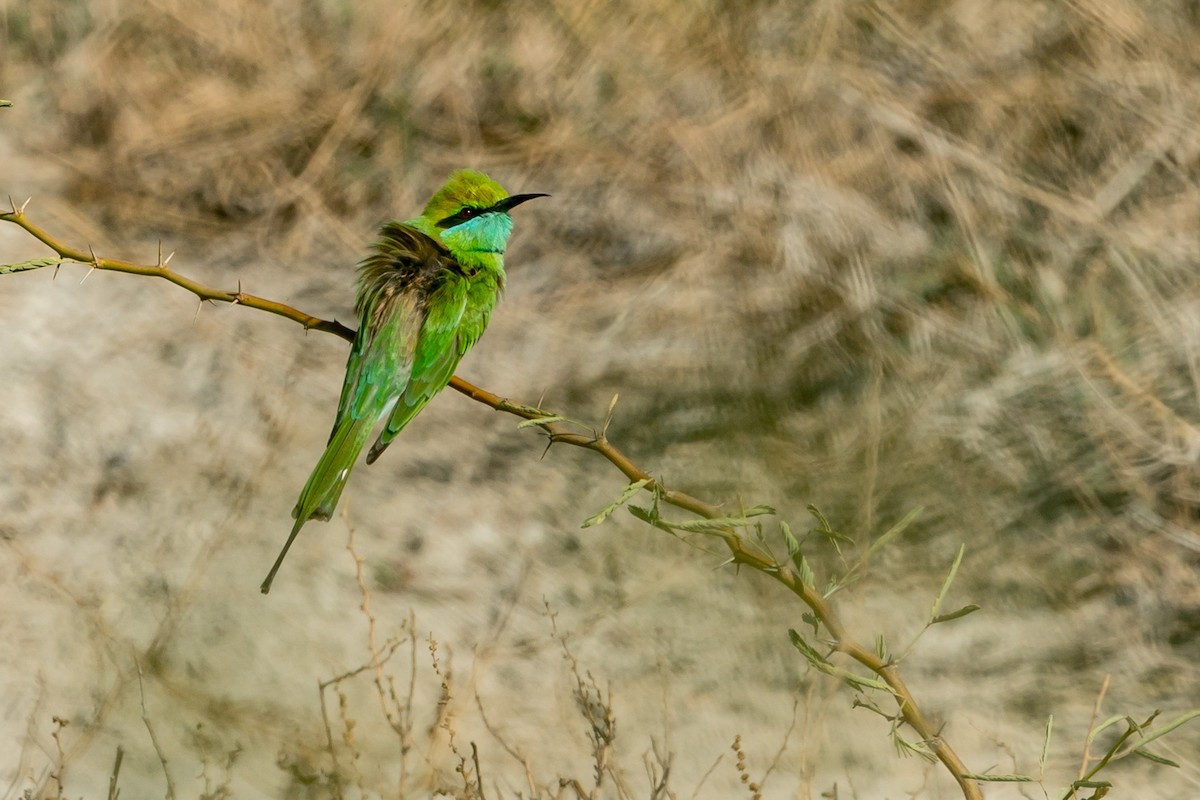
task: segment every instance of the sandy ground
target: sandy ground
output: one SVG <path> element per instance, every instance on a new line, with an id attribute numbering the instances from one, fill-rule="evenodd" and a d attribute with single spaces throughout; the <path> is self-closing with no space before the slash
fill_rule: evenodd
<path id="1" fill-rule="evenodd" d="M 1196 24 L 1184 11 L 1145 12 L 1119 1 L 1073 15 L 1012 15 L 1009 36 L 992 35 L 978 3 L 803 12 L 766 4 L 741 28 L 662 4 L 641 21 L 610 22 L 599 6 L 552 24 L 530 5 L 512 16 L 510 66 L 463 78 L 447 56 L 401 91 L 375 76 L 450 23 L 435 15 L 428 31 L 380 7 L 333 36 L 407 44 L 351 51 L 321 79 L 321 47 L 220 26 L 233 8 L 172 5 L 127 15 L 97 4 L 86 17 L 5 11 L 15 58 L 1 71 L 0 184 L 44 229 L 104 256 L 153 263 L 160 238 L 180 273 L 349 322 L 353 267 L 380 218 L 410 216 L 453 164 L 482 166 L 509 188 L 555 195 L 517 210 L 506 299 L 459 375 L 497 393 L 595 424 L 620 392 L 609 436 L 666 483 L 730 506 L 770 503 L 801 532 L 813 502 L 861 545 L 919 505 L 924 513 L 835 603 L 857 637 L 900 653 L 921 629 L 960 543 L 967 555 L 945 607 L 979 603 L 981 612 L 927 631 L 902 665 L 913 690 L 972 770 L 1038 775 L 1046 717 L 1055 716 L 1044 787 L 1052 795 L 1076 776 L 1097 697 L 1108 679 L 1098 720 L 1116 713 L 1166 722 L 1200 705 L 1200 596 L 1195 517 L 1198 167 L 1194 108 L 1175 99 L 1196 88 L 1171 28 Z M 647 797 L 667 762 L 673 797 L 747 797 L 731 746 L 739 736 L 748 773 L 768 797 L 961 797 L 943 769 L 895 752 L 888 725 L 835 679 L 811 671 L 787 639 L 805 610 L 764 577 L 735 570 L 711 541 L 667 536 L 620 511 L 598 528 L 579 524 L 622 492 L 622 476 L 592 453 L 546 445 L 537 432 L 450 391 L 431 404 L 376 465 L 356 470 L 337 519 L 307 527 L 267 598 L 257 587 L 290 525 L 288 513 L 326 438 L 343 376 L 345 343 L 251 309 L 205 305 L 165 282 L 68 266 L 0 277 L 0 640 L 0 797 L 105 797 L 118 751 L 121 797 L 470 797 L 457 766 L 490 797 L 572 796 L 595 785 L 595 731 L 616 720 L 601 797 Z M 1127 758 L 1107 773 L 1118 797 L 1175 798 L 1200 794 L 1197 722 L 1154 744 L 1178 769 Z M 198 43 L 223 38 L 222 70 L 170 93 L 159 82 L 192 68 L 187 52 L 135 48 L 142 26 Z M 390 140 L 361 157 L 371 98 L 391 91 L 411 103 L 415 164 Z M 509 67 L 526 75 L 511 102 L 565 121 L 477 131 L 463 120 L 487 119 L 486 82 Z M 329 92 L 303 96 L 338 136 L 317 137 L 304 170 L 288 162 L 287 147 L 309 135 L 286 86 L 298 75 Z M 1131 55 L 1124 70 L 1074 74 L 1082 57 L 1054 37 L 1070 35 Z M 691 44 L 620 49 L 606 24 L 630 36 L 667 18 Z M 0 264 L 46 253 L 16 226 L 0 223 Z M 1003 117 L 1020 97 L 1042 103 L 1028 118 L 1072 113 L 1084 132 Z M 822 576 L 841 569 L 832 547 L 806 544 Z M 987 797 L 1042 797 L 1042 787 L 991 784 Z M 791 34 L 814 41 L 798 80 L 792 69 Z M 1136 122 L 1087 108 L 1110 101 L 1115 109 L 1142 103 Z M 113 120 L 96 122 L 88 92 L 111 98 Z M 631 78 L 622 58 L 651 58 L 659 70 Z M 47 24 L 46 50 L 20 43 Z M 783 86 L 795 109 L 771 110 Z M 839 61 L 838 36 L 860 49 Z"/>

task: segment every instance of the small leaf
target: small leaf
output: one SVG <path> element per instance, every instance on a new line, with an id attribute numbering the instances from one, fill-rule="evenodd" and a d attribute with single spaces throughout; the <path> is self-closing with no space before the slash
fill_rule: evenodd
<path id="1" fill-rule="evenodd" d="M 905 757 L 911 753 L 919 756 L 923 759 L 931 763 L 936 760 L 935 756 L 923 742 L 910 743 L 898 734 L 893 728 L 892 735 L 893 742 L 899 755 Z"/>
<path id="2" fill-rule="evenodd" d="M 607 409 L 607 416 L 610 418 L 618 402 L 619 398 L 619 393 L 614 393 L 611 399 Z"/>
<path id="3" fill-rule="evenodd" d="M 1085 739 L 1089 747 L 1097 735 L 1109 727 L 1127 719 L 1125 715 L 1116 714 L 1111 716 L 1090 731 Z"/>
<path id="4" fill-rule="evenodd" d="M 1044 777 L 1047 758 L 1050 745 L 1053 727 L 1053 716 L 1051 713 L 1048 717 L 1045 729 L 1045 734 L 1043 746 L 1039 760 L 1040 770 L 1040 775 Z"/>
<path id="5" fill-rule="evenodd" d="M 814 505 L 811 504 L 806 507 L 810 514 L 816 518 L 819 524 L 818 530 L 822 533 L 827 534 L 833 534 L 834 532 L 827 519 L 821 511 Z"/>
<path id="6" fill-rule="evenodd" d="M 764 504 L 759 504 L 747 509 L 742 512 L 743 517 L 749 517 L 769 515 L 774 515 L 777 513 L 775 508 Z"/>
<path id="7" fill-rule="evenodd" d="M 688 532 L 704 532 L 723 531 L 733 528 L 738 528 L 746 526 L 746 517 L 774 513 L 773 509 L 763 510 L 769 508 L 764 506 L 757 506 L 748 510 L 744 517 L 722 517 L 710 519 L 689 520 L 669 523 L 672 528 Z"/>
<path id="8" fill-rule="evenodd" d="M 651 481 L 648 479 L 642 479 L 627 486 L 619 497 L 613 502 L 594 515 L 585 520 L 581 527 L 586 528 L 602 523 L 606 519 L 618 508 L 634 496 Z"/>
<path id="9" fill-rule="evenodd" d="M 964 773 L 962 777 L 972 779 L 977 781 L 994 782 L 1033 782 L 1036 780 L 1032 777 L 1018 774 L 974 773 Z"/>
<path id="10" fill-rule="evenodd" d="M 10 107 L 13 105 L 11 101 L 4 100 L 0 100 L 0 107 Z"/>
<path id="11" fill-rule="evenodd" d="M 1154 762 L 1171 767 L 1180 768 L 1180 764 L 1174 761 L 1145 750 L 1141 748 L 1133 749 L 1133 754 Z"/>
<path id="12" fill-rule="evenodd" d="M 1072 788 L 1083 788 L 1104 789 L 1108 789 L 1112 787 L 1111 782 L 1105 781 L 1077 780 L 1071 784 Z"/>
<path id="13" fill-rule="evenodd" d="M 828 660 L 817 652 L 798 632 L 793 629 L 788 630 L 789 637 L 792 643 L 812 665 L 823 672 L 827 672 L 832 666 Z"/>
<path id="14" fill-rule="evenodd" d="M 932 625 L 950 621 L 964 617 L 976 611 L 980 610 L 981 606 L 974 604 L 969 604 L 953 612 L 933 617 L 929 624 Z"/>
<path id="15" fill-rule="evenodd" d="M 781 533 L 785 541 L 789 557 L 794 558 L 800 551 L 800 545 L 798 541 L 791 531 L 790 527 L 786 521 L 781 520 L 780 525 Z"/>
<path id="16" fill-rule="evenodd" d="M 525 420 L 517 425 L 517 429 L 522 429 L 534 426 L 546 425 L 552 423 L 564 421 L 565 417 L 557 415 Z"/>
<path id="17" fill-rule="evenodd" d="M 699 533 L 710 532 L 724 532 L 732 528 L 739 527 L 743 524 L 744 520 L 726 517 L 722 518 L 691 520 L 676 522 L 662 521 L 672 529 L 687 532 Z"/>
<path id="18" fill-rule="evenodd" d="M 673 533 L 673 529 L 671 525 L 663 521 L 659 516 L 656 508 L 650 509 L 646 509 L 638 506 L 630 505 L 626 507 L 630 513 L 638 519 L 646 523 L 651 525 Z"/>
<path id="19" fill-rule="evenodd" d="M 923 511 L 923 507 L 919 506 L 911 511 L 890 529 L 883 534 L 869 546 L 861 561 L 865 562 L 872 554 L 886 545 L 906 529 Z"/>
<path id="20" fill-rule="evenodd" d="M 0 264 L 0 274 L 8 274 L 64 264 L 66 260 L 59 258 L 37 258 L 14 264 Z"/>
<path id="21" fill-rule="evenodd" d="M 1144 738 L 1140 741 L 1139 746 L 1140 747 L 1176 729 L 1182 725 L 1194 719 L 1200 717 L 1200 709 L 1193 709 L 1161 727 L 1147 733 Z"/>
<path id="22" fill-rule="evenodd" d="M 809 504 L 806 508 L 818 521 L 818 527 L 813 531 L 819 534 L 833 545 L 836 550 L 840 553 L 839 542 L 853 543 L 853 539 L 833 529 L 828 520 L 820 510 L 814 505 Z"/>
<path id="23" fill-rule="evenodd" d="M 815 577 L 811 568 L 801 552 L 797 552 L 793 557 L 793 561 L 799 574 L 802 584 L 810 588 L 815 588 Z"/>
<path id="24" fill-rule="evenodd" d="M 841 668 L 835 668 L 835 674 L 842 678 L 849 684 L 857 688 L 869 688 L 884 691 L 891 691 L 890 687 L 884 682 L 880 680 L 865 677 Z"/>
<path id="25" fill-rule="evenodd" d="M 892 720 L 893 716 L 888 714 L 876 704 L 868 698 L 862 695 L 857 695 L 852 703 L 852 708 L 864 708 L 871 711 L 888 720 Z"/>
<path id="26" fill-rule="evenodd" d="M 613 413 L 619 398 L 619 393 L 614 393 L 614 394 L 610 401 L 605 417 L 601 432 L 601 437 L 605 436 L 611 424 L 613 417 Z"/>
<path id="27" fill-rule="evenodd" d="M 938 616 L 941 605 L 951 586 L 955 578 L 965 552 L 965 543 L 960 545 L 956 556 L 931 609 L 930 619 L 935 620 Z"/>
<path id="28" fill-rule="evenodd" d="M 862 676 L 834 665 L 824 656 L 819 653 L 797 632 L 793 629 L 788 629 L 789 639 L 812 666 L 822 673 L 837 677 L 856 688 L 869 688 L 891 692 L 890 688 L 882 681 Z"/>

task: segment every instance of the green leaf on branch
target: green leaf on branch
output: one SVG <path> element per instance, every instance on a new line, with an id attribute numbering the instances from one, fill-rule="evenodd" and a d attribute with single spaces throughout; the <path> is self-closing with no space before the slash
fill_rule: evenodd
<path id="1" fill-rule="evenodd" d="M 604 521 L 618 508 L 623 505 L 645 487 L 651 480 L 643 479 L 628 485 L 616 500 L 594 515 L 585 520 L 581 527 L 586 528 L 600 524 Z"/>
<path id="2" fill-rule="evenodd" d="M 792 643 L 811 664 L 822 672 L 832 668 L 832 664 L 823 656 L 818 653 L 798 632 L 793 629 L 788 630 L 789 637 Z"/>
<path id="3" fill-rule="evenodd" d="M 1168 723 L 1160 727 L 1146 733 L 1139 743 L 1139 749 L 1154 740 L 1174 730 L 1192 720 L 1200 717 L 1200 709 L 1193 709 Z"/>
<path id="4" fill-rule="evenodd" d="M 933 617 L 930 621 L 930 625 L 938 624 L 962 618 L 976 611 L 980 610 L 981 606 L 974 604 L 969 604 L 955 611 Z"/>
<path id="5" fill-rule="evenodd" d="M 916 507 L 897 523 L 869 545 L 843 578 L 842 583 L 847 583 L 854 579 L 858 578 L 873 554 L 884 547 L 909 527 L 919 514 L 923 511 L 923 507 Z"/>
<path id="6" fill-rule="evenodd" d="M 57 266 L 67 262 L 61 258 L 39 258 L 13 264 L 0 264 L 0 274 L 8 274 L 38 269 L 50 266 Z"/>
<path id="7" fill-rule="evenodd" d="M 815 576 L 810 566 L 803 555 L 800 544 L 794 535 L 786 521 L 780 520 L 780 526 L 781 532 L 788 550 L 789 555 L 796 569 L 802 584 L 810 588 L 815 588 Z"/>
<path id="8" fill-rule="evenodd" d="M 1044 778 L 1046 763 L 1050 746 L 1053 728 L 1053 716 L 1051 713 L 1048 717 L 1045 729 L 1045 734 L 1044 741 L 1039 761 L 1040 771 L 1040 776 Z"/>
<path id="9" fill-rule="evenodd" d="M 819 526 L 812 531 L 819 534 L 830 542 L 840 554 L 840 548 L 839 544 L 842 542 L 853 544 L 853 539 L 833 529 L 828 520 L 820 510 L 814 505 L 810 504 L 806 508 L 810 514 L 816 518 Z"/>
<path id="10" fill-rule="evenodd" d="M 810 588 L 815 588 L 815 576 L 811 568 L 802 553 L 798 553 L 792 558 L 798 572 L 802 584 Z"/>
<path id="11" fill-rule="evenodd" d="M 517 429 L 523 429 L 534 426 L 541 426 L 557 422 L 565 421 L 565 417 L 557 415 L 524 420 L 517 425 Z"/>
<path id="12" fill-rule="evenodd" d="M 11 101 L 4 100 L 0 100 L 0 107 L 10 107 L 13 105 Z"/>
<path id="13" fill-rule="evenodd" d="M 1134 755 L 1141 757 L 1156 763 L 1177 768 L 1182 767 L 1179 763 L 1169 759 L 1147 751 L 1142 748 L 1138 748 L 1133 751 Z"/>
<path id="14" fill-rule="evenodd" d="M 901 736 L 896 728 L 893 728 L 891 734 L 894 746 L 898 754 L 903 757 L 913 754 L 917 755 L 928 762 L 932 763 L 937 759 L 924 742 L 909 742 Z"/>
<path id="15" fill-rule="evenodd" d="M 911 511 L 890 529 L 883 534 L 869 546 L 861 561 L 865 562 L 874 553 L 885 546 L 907 529 L 912 522 L 923 512 L 923 506 L 919 506 Z"/>
<path id="16" fill-rule="evenodd" d="M 661 519 L 656 509 L 648 509 L 633 505 L 628 505 L 627 509 L 631 514 L 641 521 L 653 526 L 674 534 L 673 526 Z"/>
<path id="17" fill-rule="evenodd" d="M 833 674 L 841 678 L 850 685 L 856 688 L 862 689 L 867 688 L 885 691 L 891 691 L 887 684 L 880 680 L 865 677 L 841 668 L 834 668 Z"/>
<path id="18" fill-rule="evenodd" d="M 941 605 L 945 598 L 955 578 L 965 552 L 965 544 L 960 544 L 957 554 L 947 575 L 937 596 L 931 609 L 930 617 L 931 623 L 938 618 Z"/>
<path id="19" fill-rule="evenodd" d="M 993 782 L 1033 782 L 1036 780 L 1029 776 L 1017 774 L 975 773 L 964 773 L 963 777 L 978 781 Z"/>
<path id="20" fill-rule="evenodd" d="M 818 652 L 794 629 L 789 629 L 788 634 L 792 643 L 802 654 L 812 667 L 825 674 L 839 678 L 855 688 L 862 689 L 874 689 L 891 692 L 891 689 L 883 681 L 859 675 L 848 670 L 836 666 Z"/>
<path id="21" fill-rule="evenodd" d="M 724 532 L 730 529 L 744 527 L 750 517 L 776 514 L 775 509 L 765 505 L 758 505 L 744 511 L 742 516 L 736 517 L 721 517 L 710 519 L 700 519 L 675 522 L 659 519 L 652 524 L 678 531 L 692 533 Z M 643 509 L 639 509 L 644 514 L 650 513 Z M 630 506 L 631 513 L 637 507 Z"/>
<path id="22" fill-rule="evenodd" d="M 789 525 L 786 521 L 781 520 L 780 525 L 781 533 L 784 539 L 788 552 L 789 557 L 794 560 L 796 555 L 800 553 L 800 544 L 792 532 Z"/>

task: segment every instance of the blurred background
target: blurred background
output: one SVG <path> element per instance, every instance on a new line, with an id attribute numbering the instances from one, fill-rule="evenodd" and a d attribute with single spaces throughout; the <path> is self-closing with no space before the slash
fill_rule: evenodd
<path id="1" fill-rule="evenodd" d="M 254 293 L 350 324 L 354 267 L 381 221 L 413 216 L 454 167 L 480 167 L 513 191 L 554 195 L 516 210 L 506 298 L 458 375 L 501 395 L 597 424 L 619 392 L 609 437 L 665 483 L 730 508 L 768 502 L 803 533 L 810 502 L 861 546 L 918 506 L 921 516 L 836 603 L 857 638 L 899 651 L 920 631 L 960 543 L 967 550 L 946 608 L 978 602 L 981 612 L 927 632 L 903 664 L 911 688 L 973 771 L 1037 773 L 1047 716 L 1056 719 L 1045 778 L 1051 793 L 1075 778 L 1093 716 L 1178 717 L 1200 698 L 1200 279 L 1200 6 L 1189 0 L 762 2 L 431 2 L 0 0 L 0 161 L 0 188 L 51 234 L 103 256 L 154 264 L 160 241 L 175 269 L 211 286 Z M 941 768 L 895 754 L 886 721 L 858 707 L 844 685 L 810 671 L 786 638 L 804 609 L 762 576 L 737 572 L 709 541 L 666 536 L 620 511 L 598 528 L 579 525 L 622 492 L 622 476 L 595 455 L 558 446 L 451 391 L 436 399 L 375 466 L 355 471 L 338 518 L 306 527 L 268 598 L 257 587 L 290 526 L 289 511 L 330 430 L 344 371 L 345 342 L 245 308 L 210 306 L 161 281 L 67 267 L 0 277 L 0 742 L 0 797 L 106 797 L 118 747 L 122 797 L 345 797 L 471 795 L 457 766 L 490 797 L 559 796 L 561 778 L 594 785 L 593 684 L 617 721 L 602 797 L 649 797 L 665 763 L 676 797 L 745 797 L 731 744 L 739 734 L 747 771 L 768 797 L 955 797 L 959 791 Z M 1155 743 L 1177 769 L 1128 758 L 1110 771 L 1121 797 L 1170 798 L 1200 794 L 1200 725 Z M 48 254 L 21 229 L 0 224 L 0 264 Z M 821 577 L 841 567 L 829 547 L 811 540 L 807 549 Z M 989 797 L 1042 796 L 1039 788 L 991 785 Z"/>

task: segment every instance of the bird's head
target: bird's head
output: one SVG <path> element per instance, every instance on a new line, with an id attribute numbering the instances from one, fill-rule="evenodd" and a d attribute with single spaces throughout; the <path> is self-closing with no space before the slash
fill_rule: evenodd
<path id="1" fill-rule="evenodd" d="M 422 216 L 427 225 L 433 229 L 444 244 L 454 253 L 503 253 L 512 229 L 512 220 L 508 212 L 514 207 L 530 199 L 547 195 L 539 193 L 510 195 L 496 182 L 481 172 L 466 169 L 456 171 L 428 202 Z"/>

